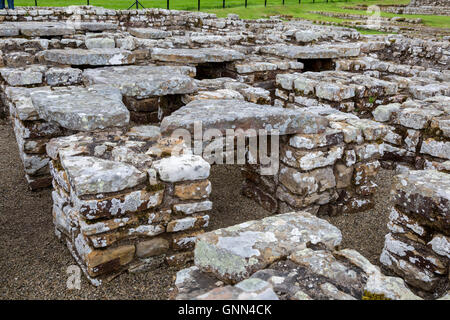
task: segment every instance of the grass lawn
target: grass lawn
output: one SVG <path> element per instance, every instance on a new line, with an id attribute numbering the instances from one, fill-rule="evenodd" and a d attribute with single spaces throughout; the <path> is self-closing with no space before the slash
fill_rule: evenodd
<path id="1" fill-rule="evenodd" d="M 229 13 L 235 13 L 244 19 L 252 19 L 263 18 L 275 15 L 284 15 L 313 20 L 340 22 L 346 21 L 343 19 L 322 16 L 318 14 L 309 13 L 308 11 L 338 12 L 343 13 L 368 15 L 365 11 L 344 9 L 343 7 L 352 5 L 363 4 L 369 5 L 380 4 L 386 5 L 393 4 L 407 4 L 411 0 L 362 0 L 334 1 L 318 0 L 314 3 L 310 0 L 301 0 L 300 6 L 297 0 L 285 0 L 285 6 L 281 5 L 283 0 L 267 0 L 267 8 L 264 7 L 264 0 L 247 0 L 248 8 L 244 7 L 245 0 L 225 0 L 226 8 L 222 9 L 223 0 L 201 0 L 201 11 L 215 13 L 220 17 L 224 17 Z M 450 28 L 450 17 L 446 16 L 420 15 L 403 15 L 404 17 L 421 18 L 426 26 L 445 28 Z M 134 0 L 90 0 L 91 5 L 117 9 L 126 9 L 132 4 Z M 85 5 L 88 0 L 37 0 L 39 6 L 56 6 Z M 197 10 L 198 0 L 170 0 L 170 9 L 187 10 Z M 167 0 L 139 0 L 147 9 L 152 7 L 163 8 L 167 8 Z M 34 6 L 35 0 L 15 0 L 16 6 Z M 381 16 L 386 17 L 393 17 L 399 15 L 381 12 Z"/>

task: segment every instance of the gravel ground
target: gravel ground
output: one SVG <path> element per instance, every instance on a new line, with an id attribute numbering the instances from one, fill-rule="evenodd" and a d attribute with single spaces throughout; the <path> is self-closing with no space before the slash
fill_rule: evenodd
<path id="1" fill-rule="evenodd" d="M 335 217 L 322 217 L 340 229 L 342 233 L 343 240 L 341 244 L 343 248 L 350 248 L 355 249 L 368 259 L 373 264 L 380 266 L 379 258 L 384 244 L 384 237 L 388 232 L 387 226 L 391 205 L 391 201 L 390 192 L 392 179 L 394 175 L 394 171 L 380 168 L 375 181 L 379 187 L 378 191 L 375 195 L 375 206 L 370 210 L 363 212 L 347 214 L 343 214 Z"/>
<path id="2" fill-rule="evenodd" d="M 171 289 L 177 269 L 161 266 L 149 272 L 133 273 L 125 273 L 98 288 L 91 285 L 82 277 L 81 290 L 70 290 L 65 287 L 68 277 L 67 268 L 75 263 L 65 246 L 55 238 L 52 221 L 50 189 L 32 193 L 28 190 L 18 152 L 12 128 L 4 121 L 0 120 L 0 145 L 3 149 L 0 158 L 0 299 L 167 299 Z M 213 166 L 211 178 L 213 189 L 212 199 L 215 208 L 211 216 L 211 224 L 209 230 L 229 226 L 249 220 L 263 218 L 269 213 L 239 193 L 241 180 L 238 166 Z M 378 203 L 374 209 L 363 213 L 326 218 L 342 230 L 344 241 L 342 246 L 353 248 L 359 251 L 374 263 L 378 263 L 378 258 L 383 245 L 389 206 L 387 198 L 388 189 L 377 193 Z M 380 185 L 389 186 L 390 173 L 383 171 L 379 178 Z"/>

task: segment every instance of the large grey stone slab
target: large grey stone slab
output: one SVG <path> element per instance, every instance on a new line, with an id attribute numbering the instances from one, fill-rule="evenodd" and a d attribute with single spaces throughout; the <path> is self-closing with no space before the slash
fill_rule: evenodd
<path id="1" fill-rule="evenodd" d="M 20 28 L 20 33 L 25 36 L 35 37 L 56 36 L 60 36 L 71 35 L 75 33 L 75 29 L 68 24 L 60 22 L 21 22 L 16 24 Z"/>
<path id="2" fill-rule="evenodd" d="M 97 48 L 88 50 L 80 49 L 56 49 L 46 50 L 43 52 L 43 56 L 46 61 L 66 65 L 83 65 L 94 66 L 117 65 L 123 65 L 135 63 L 135 58 L 131 51 L 114 48 Z"/>
<path id="3" fill-rule="evenodd" d="M 132 28 L 128 30 L 130 34 L 136 37 L 146 39 L 163 39 L 172 35 L 172 31 L 167 31 L 151 28 Z"/>
<path id="4" fill-rule="evenodd" d="M 144 182 L 147 178 L 147 174 L 138 170 L 134 166 L 120 162 L 85 156 L 75 156 L 71 157 L 62 157 L 61 163 L 67 174 L 70 184 L 77 196 L 102 193 L 116 192 L 133 187 Z"/>
<path id="5" fill-rule="evenodd" d="M 354 57 L 360 55 L 360 48 L 359 44 L 354 44 L 347 43 L 343 44 L 335 44 L 303 46 L 275 45 L 264 46 L 259 50 L 263 53 L 287 58 L 296 59 L 327 59 L 331 58 Z"/>
<path id="6" fill-rule="evenodd" d="M 88 131 L 110 127 L 123 126 L 127 125 L 129 121 L 129 111 L 123 103 L 121 94 L 119 90 L 105 85 L 95 85 L 87 88 L 83 87 L 65 87 L 49 89 L 37 90 L 30 94 L 33 103 L 41 118 L 46 120 L 55 122 L 65 128 L 75 130 L 84 131 Z"/>
<path id="7" fill-rule="evenodd" d="M 245 58 L 244 54 L 235 50 L 222 48 L 210 48 L 188 49 L 171 49 L 153 48 L 151 55 L 152 60 L 168 62 L 190 63 L 197 64 L 195 63 L 223 62 L 227 62 L 232 61 L 241 60 Z"/>
<path id="8" fill-rule="evenodd" d="M 328 125 L 328 121 L 324 117 L 318 116 L 304 110 L 294 110 L 264 105 L 260 105 L 248 102 L 237 100 L 195 100 L 166 117 L 161 121 L 161 130 L 162 134 L 169 134 L 175 130 L 181 128 L 194 132 L 194 124 L 201 123 L 203 131 L 210 129 L 216 129 L 225 134 L 226 129 L 241 129 L 245 131 L 249 129 L 253 129 L 257 130 L 264 129 L 269 133 L 278 130 L 279 134 L 308 133 L 316 133 L 324 131 Z"/>
<path id="9" fill-rule="evenodd" d="M 318 218 L 306 212 L 292 212 L 269 217 L 261 220 L 245 222 L 241 224 L 199 235 L 194 252 L 195 265 L 203 271 L 215 274 L 218 278 L 228 282 L 236 282 L 247 278 L 257 271 L 276 261 L 286 257 L 296 251 L 306 247 L 307 243 L 317 244 L 321 243 L 326 247 L 332 249 L 340 244 L 342 238 L 341 231 L 324 220 Z"/>
<path id="10" fill-rule="evenodd" d="M 193 78 L 190 77 L 195 75 L 195 68 L 183 66 L 123 66 L 121 67 L 111 67 L 92 69 L 88 69 L 83 72 L 83 76 L 84 82 L 91 84 L 107 84 L 118 88 L 124 96 L 131 96 L 140 99 L 146 98 L 152 96 L 162 96 L 172 94 L 183 94 L 195 92 L 197 88 Z"/>
<path id="11" fill-rule="evenodd" d="M 69 22 L 69 25 L 71 25 L 77 30 L 88 31 L 95 32 L 104 31 L 117 30 L 119 24 L 115 23 L 97 22 L 80 22 L 76 21 L 72 23 Z"/>

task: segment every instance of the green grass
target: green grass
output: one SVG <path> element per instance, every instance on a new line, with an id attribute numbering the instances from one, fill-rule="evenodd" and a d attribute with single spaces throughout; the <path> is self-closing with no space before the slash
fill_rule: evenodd
<path id="1" fill-rule="evenodd" d="M 309 13 L 308 11 L 317 11 L 369 15 L 363 10 L 354 10 L 344 9 L 345 6 L 354 6 L 358 4 L 372 5 L 377 4 L 387 5 L 396 4 L 407 4 L 411 0 L 362 0 L 334 1 L 318 0 L 314 3 L 310 0 L 302 0 L 300 6 L 297 0 L 285 0 L 285 6 L 282 5 L 282 0 L 267 0 L 267 7 L 264 7 L 264 0 L 247 0 L 248 8 L 244 7 L 245 0 L 226 0 L 226 8 L 222 9 L 223 0 L 201 0 L 201 10 L 207 12 L 215 13 L 220 17 L 224 17 L 230 13 L 235 13 L 244 19 L 249 19 L 266 18 L 273 15 L 280 15 L 289 16 L 311 20 L 327 21 L 341 23 L 347 21 L 344 19 L 323 16 L 318 14 Z M 425 26 L 444 28 L 450 28 L 450 17 L 446 16 L 422 15 L 401 15 L 410 18 L 421 18 Z M 115 9 L 127 9 L 135 0 L 90 0 L 91 5 Z M 88 0 L 38 0 L 38 6 L 56 6 L 85 5 Z M 181 10 L 197 10 L 197 0 L 170 0 L 170 8 Z M 138 0 L 147 8 L 167 8 L 167 0 Z M 16 6 L 34 6 L 34 0 L 15 0 Z M 400 15 L 389 13 L 381 12 L 381 17 L 393 17 Z"/>

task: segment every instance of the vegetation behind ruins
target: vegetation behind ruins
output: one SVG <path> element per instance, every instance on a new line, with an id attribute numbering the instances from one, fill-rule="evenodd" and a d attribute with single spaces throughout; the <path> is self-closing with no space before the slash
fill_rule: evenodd
<path id="1" fill-rule="evenodd" d="M 344 8 L 359 5 L 404 5 L 409 3 L 409 0 L 369 0 L 365 1 L 359 0 L 338 1 L 314 0 L 301 0 L 301 4 L 296 0 L 284 0 L 285 5 L 282 5 L 283 0 L 267 0 L 267 7 L 264 7 L 264 0 L 247 0 L 248 8 L 244 8 L 245 0 L 225 0 L 225 9 L 222 8 L 223 4 L 223 0 L 200 0 L 201 10 L 214 13 L 221 17 L 225 16 L 230 13 L 235 13 L 244 19 L 250 19 L 263 18 L 275 15 L 290 16 L 316 21 L 323 21 L 341 23 L 347 21 L 343 18 L 324 16 L 317 13 L 310 13 L 313 11 L 366 15 L 370 14 L 363 10 L 355 10 Z M 401 15 L 407 18 L 421 18 L 424 24 L 431 27 L 450 28 L 450 17 L 446 16 L 426 15 Z M 133 0 L 89 0 L 90 5 L 99 6 L 115 9 L 126 9 L 133 4 Z M 58 6 L 81 5 L 87 4 L 87 0 L 37 0 L 38 6 Z M 185 10 L 191 10 L 193 11 L 198 9 L 198 0 L 170 0 L 170 9 Z M 138 0 L 146 8 L 167 8 L 167 0 Z M 35 6 L 35 0 L 15 0 L 16 6 Z M 381 17 L 394 17 L 400 15 L 392 13 L 381 12 Z"/>

